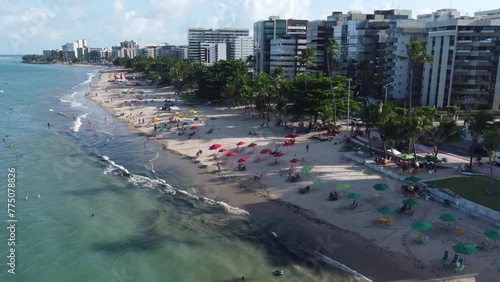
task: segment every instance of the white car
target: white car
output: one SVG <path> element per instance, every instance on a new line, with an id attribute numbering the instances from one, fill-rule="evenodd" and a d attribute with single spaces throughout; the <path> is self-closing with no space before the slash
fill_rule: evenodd
<path id="1" fill-rule="evenodd" d="M 351 119 L 352 124 L 357 125 L 361 125 L 363 124 L 363 120 L 362 122 L 361 118 L 352 118 L 352 121 Z"/>
<path id="2" fill-rule="evenodd" d="M 494 162 L 497 164 L 495 165 L 500 165 L 500 153 L 497 153 L 495 157 Z"/>

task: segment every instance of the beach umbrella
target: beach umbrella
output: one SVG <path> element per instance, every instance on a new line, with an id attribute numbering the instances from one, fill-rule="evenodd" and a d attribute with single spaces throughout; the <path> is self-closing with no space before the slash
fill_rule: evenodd
<path id="1" fill-rule="evenodd" d="M 412 155 L 404 154 L 406 155 L 397 156 L 397 158 L 399 158 L 403 160 L 410 160 L 414 158 L 414 156 Z"/>
<path id="2" fill-rule="evenodd" d="M 465 255 L 465 256 L 473 254 L 477 252 L 477 250 L 474 244 L 470 244 L 462 243 L 462 242 L 452 246 L 453 249 L 456 253 Z M 464 265 L 465 263 L 465 257 L 464 259 Z"/>
<path id="3" fill-rule="evenodd" d="M 326 183 L 327 181 L 327 180 L 323 178 L 319 178 L 317 179 L 312 183 L 316 185 L 317 185 Z"/>
<path id="4" fill-rule="evenodd" d="M 260 151 L 260 154 L 267 154 L 271 153 L 272 150 L 270 149 L 262 149 L 264 150 Z"/>
<path id="5" fill-rule="evenodd" d="M 412 223 L 412 228 L 418 231 L 425 231 L 431 228 L 432 226 L 433 225 L 425 221 L 416 221 Z"/>
<path id="6" fill-rule="evenodd" d="M 280 152 L 276 153 L 275 152 L 274 157 L 281 157 L 285 155 L 284 153 Z"/>
<path id="7" fill-rule="evenodd" d="M 291 146 L 295 145 L 294 144 L 290 142 L 286 142 L 281 146 L 287 146 L 285 147 Z"/>
<path id="8" fill-rule="evenodd" d="M 236 162 L 241 163 L 246 162 L 248 159 L 248 157 L 245 157 L 240 159 Z"/>
<path id="9" fill-rule="evenodd" d="M 296 158 L 292 158 L 294 159 L 290 160 L 291 163 L 296 163 L 300 161 L 300 160 Z"/>
<path id="10" fill-rule="evenodd" d="M 189 125 L 189 122 L 185 121 L 187 122 L 183 122 L 182 125 L 185 126 L 185 125 Z"/>
<path id="11" fill-rule="evenodd" d="M 383 206 L 378 208 L 377 207 L 377 211 L 381 214 L 386 215 L 393 214 L 395 211 L 395 209 L 387 206 Z"/>
<path id="12" fill-rule="evenodd" d="M 340 191 L 344 191 L 350 189 L 351 185 L 349 184 L 341 184 L 337 186 L 336 189 L 336 190 Z"/>
<path id="13" fill-rule="evenodd" d="M 241 141 L 239 142 L 235 145 L 239 146 L 243 145 L 247 142 Z"/>
<path id="14" fill-rule="evenodd" d="M 218 144 L 214 144 L 209 147 L 209 150 L 215 150 L 221 147 L 223 145 L 216 143 Z"/>
<path id="15" fill-rule="evenodd" d="M 299 171 L 303 173 L 308 173 L 312 171 L 313 167 L 312 165 L 306 165 L 308 166 L 305 166 Z"/>
<path id="16" fill-rule="evenodd" d="M 176 112 L 178 111 L 174 112 L 174 115 L 180 115 L 180 112 Z"/>
<path id="17" fill-rule="evenodd" d="M 228 157 L 233 157 L 237 155 L 237 153 L 233 152 L 229 153 L 225 156 Z"/>
<path id="18" fill-rule="evenodd" d="M 201 119 L 199 117 L 195 117 L 194 120 L 195 121 L 199 121 Z"/>
<path id="19" fill-rule="evenodd" d="M 500 265 L 497 269 L 497 272 L 500 273 Z"/>
<path id="20" fill-rule="evenodd" d="M 500 238 L 500 229 L 487 229 L 483 234 L 487 237 L 493 240 L 499 240 Z"/>
<path id="21" fill-rule="evenodd" d="M 418 201 L 412 198 L 408 198 L 404 200 L 403 201 L 403 205 L 408 206 L 413 206 L 418 204 Z"/>
<path id="22" fill-rule="evenodd" d="M 413 176 L 411 176 L 407 178 L 404 180 L 410 182 L 414 183 L 419 182 L 421 179 L 417 177 Z"/>
<path id="23" fill-rule="evenodd" d="M 196 126 L 194 126 L 189 129 L 193 130 L 198 130 L 198 127 Z"/>
<path id="24" fill-rule="evenodd" d="M 378 183 L 380 184 L 376 184 L 372 187 L 376 190 L 379 191 L 384 191 L 388 189 L 389 188 L 388 185 L 384 184 L 382 184 Z"/>
<path id="25" fill-rule="evenodd" d="M 227 152 L 229 150 L 227 148 L 223 148 L 218 151 L 222 153 L 224 152 Z"/>
<path id="26" fill-rule="evenodd" d="M 289 138 L 294 138 L 298 137 L 298 134 L 294 133 L 292 133 L 284 137 Z"/>
<path id="27" fill-rule="evenodd" d="M 247 146 L 250 147 L 254 147 L 258 145 L 255 143 L 251 143 Z"/>
<path id="28" fill-rule="evenodd" d="M 453 222 L 457 220 L 458 219 L 457 215 L 450 213 L 445 213 L 443 214 L 438 218 L 445 222 Z"/>
<path id="29" fill-rule="evenodd" d="M 358 199 L 362 197 L 362 195 L 358 193 L 349 193 L 351 194 L 347 194 L 346 197 L 346 198 L 351 199 Z"/>

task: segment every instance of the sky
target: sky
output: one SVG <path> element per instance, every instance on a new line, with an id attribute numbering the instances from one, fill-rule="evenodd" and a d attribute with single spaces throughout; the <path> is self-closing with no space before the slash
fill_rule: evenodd
<path id="1" fill-rule="evenodd" d="M 376 9 L 403 9 L 412 10 L 412 17 L 445 8 L 455 8 L 463 15 L 473 15 L 475 11 L 500 9 L 500 2 L 491 0 L 481 0 L 477 2 L 469 0 L 342 0 L 335 1 L 329 0 L 103 0 L 0 0 L 0 54 L 42 54 L 42 50 L 61 48 L 62 44 L 85 38 L 89 47 L 109 47 L 114 46 L 125 40 L 133 40 L 140 44 L 151 44 L 166 43 L 178 45 L 187 44 L 187 35 L 189 27 L 216 28 L 232 27 L 237 28 L 248 28 L 251 36 L 254 21 L 264 20 L 273 15 L 277 15 L 285 19 L 289 18 L 315 20 L 324 19 L 334 11 L 347 12 L 353 10 L 371 14 Z"/>

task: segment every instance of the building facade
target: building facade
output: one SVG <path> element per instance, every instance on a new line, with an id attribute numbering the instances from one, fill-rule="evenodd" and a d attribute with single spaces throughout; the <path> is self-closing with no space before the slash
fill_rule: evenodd
<path id="1" fill-rule="evenodd" d="M 289 35 L 285 35 L 279 38 L 271 40 L 270 70 L 271 74 L 276 68 L 280 67 L 284 69 L 286 77 L 291 80 L 300 72 L 299 67 L 297 59 L 302 53 L 302 52 L 307 46 L 306 34 L 293 34 Z"/>
<path id="2" fill-rule="evenodd" d="M 234 51 L 233 49 L 234 55 L 231 56 L 236 60 L 241 60 L 246 61 L 249 56 L 253 56 L 254 54 L 254 45 L 253 38 L 248 36 L 244 37 L 238 37 L 233 40 Z"/>
<path id="3" fill-rule="evenodd" d="M 201 50 L 204 48 L 206 49 L 206 45 L 201 44 L 222 43 L 226 43 L 226 54 L 225 58 L 230 60 L 234 60 L 234 39 L 240 37 L 244 37 L 249 36 L 249 29 L 231 28 L 216 29 L 194 28 L 190 28 L 188 31 L 188 57 L 203 63 L 207 61 L 207 57 L 203 57 L 207 50 Z"/>
<path id="4" fill-rule="evenodd" d="M 421 101 L 422 105 L 433 106 L 440 108 L 452 105 L 463 107 L 465 98 L 472 97 L 476 109 L 499 110 L 500 100 L 500 63 L 499 59 L 500 51 L 500 19 L 489 19 L 485 20 L 475 19 L 453 19 L 451 20 L 427 23 L 426 26 L 428 30 L 427 52 L 434 56 L 434 63 L 424 67 L 423 84 Z"/>
<path id="5" fill-rule="evenodd" d="M 307 43 L 307 47 L 313 51 L 314 55 L 314 63 L 316 67 L 310 70 L 312 72 L 323 72 L 328 73 L 327 64 L 327 60 L 326 43 L 328 39 L 332 37 L 332 36 L 327 37 L 326 28 L 326 20 L 318 20 L 314 21 L 309 21 L 307 25 L 307 37 L 306 35 Z M 334 33 L 330 32 L 331 35 Z"/>

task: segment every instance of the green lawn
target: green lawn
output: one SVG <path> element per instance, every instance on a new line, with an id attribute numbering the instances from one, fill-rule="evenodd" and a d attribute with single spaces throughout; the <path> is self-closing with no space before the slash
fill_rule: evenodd
<path id="1" fill-rule="evenodd" d="M 468 177 L 462 177 L 426 182 L 426 183 L 435 187 L 446 188 L 458 194 L 464 198 L 497 211 L 500 211 L 500 188 L 500 180 L 494 179 L 493 186 L 495 188 L 495 194 L 491 196 L 484 195 L 484 191 L 488 190 L 490 183 L 490 178 L 486 176 L 470 176 Z"/>

